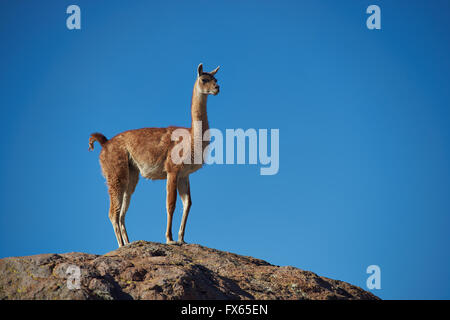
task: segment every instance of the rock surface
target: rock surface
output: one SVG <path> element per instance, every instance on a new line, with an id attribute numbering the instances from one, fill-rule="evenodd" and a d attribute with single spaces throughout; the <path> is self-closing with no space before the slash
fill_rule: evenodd
<path id="1" fill-rule="evenodd" d="M 137 241 L 104 255 L 97 255 L 82 253 L 48 254 L 0 259 L 0 299 L 181 299 L 379 299 L 372 294 L 348 283 L 321 277 L 313 273 L 288 266 L 282 267 L 272 265 L 262 260 L 213 249 L 194 244 L 180 246 L 141 241 Z M 77 278 L 77 268 L 81 275 Z"/>

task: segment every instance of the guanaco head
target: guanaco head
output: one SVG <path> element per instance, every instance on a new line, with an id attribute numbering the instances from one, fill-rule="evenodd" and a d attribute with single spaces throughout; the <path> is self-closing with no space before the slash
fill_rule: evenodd
<path id="1" fill-rule="evenodd" d="M 217 95 L 219 92 L 220 87 L 219 86 L 215 77 L 213 76 L 216 74 L 220 67 L 218 67 L 212 71 L 210 72 L 203 72 L 203 65 L 199 63 L 198 69 L 197 88 L 201 94 L 210 94 Z"/>

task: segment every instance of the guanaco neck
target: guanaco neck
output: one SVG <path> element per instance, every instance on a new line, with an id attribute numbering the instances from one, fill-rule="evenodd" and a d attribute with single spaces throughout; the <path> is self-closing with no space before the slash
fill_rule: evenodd
<path id="1" fill-rule="evenodd" d="M 192 130 L 191 131 L 191 135 L 196 134 L 201 134 L 201 137 L 203 137 L 204 132 L 209 129 L 209 126 L 207 114 L 207 94 L 200 93 L 197 87 L 197 80 L 194 86 L 191 105 L 191 111 L 192 121 L 191 126 Z M 201 128 L 199 127 L 201 122 Z"/>

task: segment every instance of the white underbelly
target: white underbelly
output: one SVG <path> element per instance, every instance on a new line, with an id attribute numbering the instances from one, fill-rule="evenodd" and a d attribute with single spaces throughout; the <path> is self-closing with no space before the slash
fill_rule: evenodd
<path id="1" fill-rule="evenodd" d="M 151 179 L 162 179 L 166 177 L 166 173 L 164 171 L 164 165 L 162 164 L 137 164 L 138 170 L 139 168 L 140 173 L 144 178 Z"/>

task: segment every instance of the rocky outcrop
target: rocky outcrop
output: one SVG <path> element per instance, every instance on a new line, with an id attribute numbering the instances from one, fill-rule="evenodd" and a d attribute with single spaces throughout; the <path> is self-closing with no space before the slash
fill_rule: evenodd
<path id="1" fill-rule="evenodd" d="M 213 249 L 194 244 L 187 244 L 179 246 L 142 241 L 138 241 L 103 255 L 96 255 L 83 253 L 43 254 L 33 256 L 4 258 L 0 260 L 0 299 L 379 299 L 374 295 L 348 283 L 321 277 L 311 272 L 288 266 L 282 267 L 272 265 L 262 260 Z"/>

